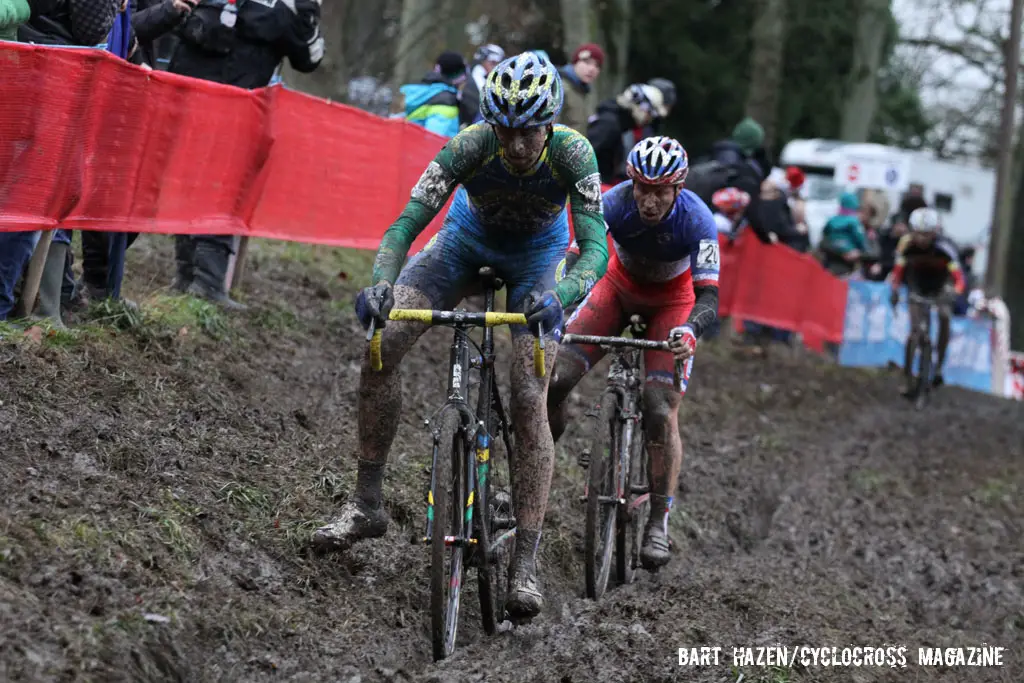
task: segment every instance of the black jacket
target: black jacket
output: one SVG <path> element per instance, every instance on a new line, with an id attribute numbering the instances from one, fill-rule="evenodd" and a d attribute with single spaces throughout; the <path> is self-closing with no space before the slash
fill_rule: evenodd
<path id="1" fill-rule="evenodd" d="M 223 0 L 204 0 L 188 16 L 178 31 L 181 39 L 172 56 L 168 70 L 174 73 L 249 89 L 267 86 L 281 60 L 288 58 L 293 68 L 304 74 L 315 70 L 323 58 L 324 45 L 320 30 L 320 5 L 314 0 L 241 0 L 235 27 L 227 28 L 219 20 L 224 6 Z"/>
<path id="2" fill-rule="evenodd" d="M 625 179 L 626 147 L 622 137 L 636 126 L 631 111 L 618 105 L 614 99 L 609 99 L 598 105 L 597 112 L 588 124 L 587 136 L 594 150 L 602 183 L 613 183 Z"/>
<path id="3" fill-rule="evenodd" d="M 29 21 L 18 28 L 18 41 L 46 45 L 65 45 L 94 46 L 105 41 L 112 27 L 120 5 L 120 0 L 30 0 L 31 16 Z"/>

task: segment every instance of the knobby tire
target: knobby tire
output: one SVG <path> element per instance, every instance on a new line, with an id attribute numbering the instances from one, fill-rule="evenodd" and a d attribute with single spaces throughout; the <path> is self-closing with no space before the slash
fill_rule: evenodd
<path id="1" fill-rule="evenodd" d="M 631 509 L 632 501 L 645 494 L 633 490 L 645 489 L 649 495 L 650 486 L 648 457 L 642 423 L 638 423 L 632 434 L 625 498 L 628 504 L 617 506 L 616 563 L 617 577 L 620 584 L 627 585 L 633 582 L 637 568 L 640 563 L 640 551 L 644 529 L 650 514 L 650 499 Z"/>
<path id="2" fill-rule="evenodd" d="M 588 488 L 584 542 L 586 596 L 597 601 L 605 593 L 611 572 L 616 520 L 616 513 L 611 503 L 601 503 L 599 497 L 615 498 L 615 478 L 621 433 L 617 395 L 611 391 L 602 396 L 598 422 L 594 427 L 595 438 L 593 442 L 588 470 Z"/>
<path id="3" fill-rule="evenodd" d="M 491 409 L 487 426 L 491 436 L 490 465 L 487 478 L 483 485 L 486 491 L 487 510 L 484 510 L 478 498 L 476 506 L 480 529 L 480 561 L 477 568 L 478 588 L 484 631 L 489 635 L 497 634 L 499 625 L 504 621 L 513 543 L 505 543 L 495 550 L 489 561 L 486 554 L 487 547 L 508 530 L 496 527 L 496 513 L 514 517 L 514 511 L 511 506 L 511 479 L 509 465 L 509 454 L 513 450 L 508 435 L 503 428 L 495 410 Z M 495 494 L 499 489 L 493 485 L 500 478 L 509 484 L 508 509 L 497 510 Z M 498 390 L 496 384 L 492 388 L 492 393 Z"/>
<path id="4" fill-rule="evenodd" d="M 466 498 L 464 469 L 466 461 L 466 441 L 460 430 L 461 416 L 455 409 L 443 412 L 436 466 L 436 486 L 434 492 L 434 517 L 431 540 L 431 624 L 434 662 L 444 659 L 454 651 L 457 628 L 465 548 L 459 545 L 446 546 L 445 541 L 446 534 L 457 538 L 463 535 L 463 511 Z"/>

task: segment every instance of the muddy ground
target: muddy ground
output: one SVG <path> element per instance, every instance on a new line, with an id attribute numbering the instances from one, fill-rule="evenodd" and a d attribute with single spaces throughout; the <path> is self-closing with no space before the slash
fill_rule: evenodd
<path id="1" fill-rule="evenodd" d="M 0 478 L 0 681 L 557 681 L 1024 681 L 1024 539 L 1021 532 L 1024 484 L 1024 406 L 951 388 L 941 390 L 930 413 L 917 415 L 895 395 L 892 375 L 841 370 L 813 357 L 777 352 L 768 361 L 737 357 L 726 343 L 702 345 L 682 414 L 686 461 L 672 526 L 677 551 L 670 568 L 590 603 L 582 595 L 580 473 L 570 454 L 561 453 L 544 540 L 542 573 L 549 607 L 533 624 L 487 639 L 467 607 L 456 656 L 436 666 L 430 659 L 425 549 L 409 547 L 408 537 L 422 523 L 425 443 L 420 421 L 439 396 L 447 337 L 433 332 L 408 360 L 406 405 L 385 490 L 395 524 L 386 539 L 328 559 L 308 553 L 308 535 L 349 493 L 353 480 L 355 389 L 362 342 L 350 308 L 351 294 L 365 276 L 369 255 L 262 243 L 255 248 L 245 292 L 253 311 L 231 317 L 158 290 L 171 275 L 169 240 L 145 237 L 129 262 L 129 294 L 145 305 L 143 320 L 114 309 L 93 311 L 75 333 L 29 334 L 7 326 L 0 347 Z M 907 645 L 907 668 L 732 667 L 731 647 L 777 644 L 827 646 Z M 918 646 L 1006 646 L 1001 669 L 930 669 L 917 666 Z M 720 666 L 679 668 L 676 648 L 703 644 L 725 648 Z M 595 372 L 580 391 L 594 397 L 604 380 Z"/>

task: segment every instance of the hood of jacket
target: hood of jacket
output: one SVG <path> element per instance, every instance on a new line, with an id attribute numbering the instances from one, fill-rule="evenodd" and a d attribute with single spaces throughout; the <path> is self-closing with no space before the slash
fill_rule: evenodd
<path id="1" fill-rule="evenodd" d="M 458 90 L 448 82 L 439 74 L 431 72 L 427 74 L 420 83 L 403 85 L 400 90 L 405 97 L 406 111 L 411 112 L 419 107 L 431 103 L 436 97 L 438 101 L 433 104 L 444 104 L 457 105 Z"/>

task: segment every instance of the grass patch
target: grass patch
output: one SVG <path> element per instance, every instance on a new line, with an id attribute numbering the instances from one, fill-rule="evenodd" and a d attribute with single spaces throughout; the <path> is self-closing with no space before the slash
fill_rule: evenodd
<path id="1" fill-rule="evenodd" d="M 136 306 L 128 304 L 124 300 L 105 299 L 100 301 L 94 302 L 90 305 L 85 318 L 94 324 L 126 331 L 139 330 L 145 322 L 143 310 Z"/>
<path id="2" fill-rule="evenodd" d="M 257 267 L 275 262 L 297 264 L 307 271 L 311 270 L 330 280 L 346 283 L 348 287 L 354 289 L 370 283 L 375 251 L 304 244 L 271 240 L 255 239 L 250 241 L 249 256 Z"/>
<path id="3" fill-rule="evenodd" d="M 756 669 L 753 673 L 739 669 L 733 668 L 734 683 L 793 683 L 796 679 L 793 669 L 781 667 L 774 666 L 761 669 Z"/>
<path id="4" fill-rule="evenodd" d="M 872 494 L 878 492 L 892 482 L 890 476 L 883 472 L 870 469 L 860 469 L 851 473 L 850 478 L 851 484 L 858 490 L 864 493 Z"/>
<path id="5" fill-rule="evenodd" d="M 1017 494 L 1017 486 L 1012 482 L 996 478 L 989 478 L 983 485 L 974 491 L 973 497 L 980 502 L 986 505 L 995 505 L 1003 503 L 1009 503 Z"/>
<path id="6" fill-rule="evenodd" d="M 78 347 L 90 340 L 104 336 L 108 331 L 98 324 L 91 322 L 73 327 L 56 327 L 47 319 L 23 319 L 14 321 L 0 321 L 0 339 L 12 343 L 19 344 L 23 343 L 28 344 L 39 343 L 43 348 L 65 349 Z"/>
<path id="7" fill-rule="evenodd" d="M 231 505 L 242 511 L 267 513 L 271 506 L 270 496 L 258 487 L 243 484 L 239 482 L 229 482 L 222 485 L 218 490 L 218 497 L 220 501 Z"/>
<path id="8" fill-rule="evenodd" d="M 772 451 L 780 451 L 785 449 L 789 445 L 783 436 L 776 433 L 763 433 L 755 436 L 754 441 L 756 446 L 763 450 Z"/>
<path id="9" fill-rule="evenodd" d="M 261 309 L 256 312 L 253 323 L 257 326 L 273 332 L 283 332 L 298 329 L 301 325 L 299 319 L 294 312 L 282 306 L 276 306 L 272 308 Z"/>
<path id="10" fill-rule="evenodd" d="M 205 300 L 185 295 L 177 296 L 157 295 L 146 304 L 146 322 L 177 332 L 183 329 L 198 329 L 214 339 L 221 340 L 229 330 L 225 314 L 214 304 Z"/>
<path id="11" fill-rule="evenodd" d="M 170 490 L 164 489 L 161 507 L 145 506 L 133 503 L 139 513 L 140 521 L 148 522 L 156 531 L 159 540 L 175 557 L 189 562 L 197 555 L 199 543 L 194 532 L 187 526 L 191 520 L 199 517 L 204 513 L 196 506 L 190 505 L 176 497 Z"/>

